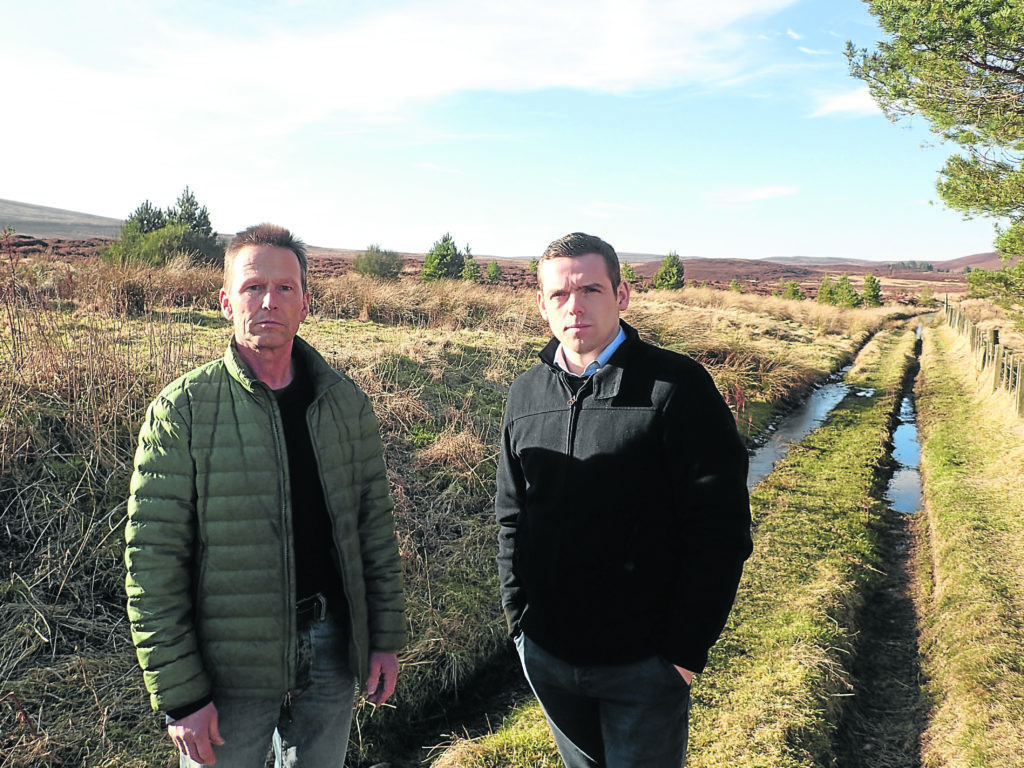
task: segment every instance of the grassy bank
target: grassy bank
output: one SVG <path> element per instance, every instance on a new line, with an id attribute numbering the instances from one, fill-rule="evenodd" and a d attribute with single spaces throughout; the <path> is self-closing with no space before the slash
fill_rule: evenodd
<path id="1" fill-rule="evenodd" d="M 174 758 L 160 718 L 149 711 L 124 618 L 122 531 L 135 436 L 145 408 L 164 383 L 222 352 L 231 330 L 212 304 L 220 276 L 200 269 L 118 270 L 99 264 L 68 265 L 41 259 L 5 266 L 0 287 L 0 504 L 2 581 L 0 585 L 0 761 L 3 767 L 48 765 L 159 766 Z M 504 647 L 504 624 L 497 602 L 492 494 L 498 427 L 508 382 L 531 363 L 546 337 L 532 293 L 457 284 L 385 283 L 350 277 L 313 280 L 314 310 L 301 333 L 369 393 L 382 426 L 406 581 L 411 638 L 393 707 L 359 707 L 350 762 L 368 764 L 382 759 L 441 702 L 453 696 Z M 637 295 L 627 317 L 646 336 L 688 352 L 705 362 L 753 436 L 785 401 L 844 363 L 893 311 L 851 312 L 780 300 L 718 298 L 711 291 Z"/>
<path id="2" fill-rule="evenodd" d="M 910 330 L 881 332 L 861 353 L 849 379 L 874 394 L 849 395 L 822 427 L 803 440 L 754 492 L 755 550 L 744 575 L 735 609 L 723 637 L 713 651 L 711 663 L 694 687 L 689 766 L 696 768 L 730 766 L 780 768 L 830 765 L 833 754 L 831 740 L 843 701 L 852 688 L 847 666 L 856 650 L 859 611 L 865 590 L 878 577 L 878 534 L 886 512 L 880 501 L 887 445 L 905 374 L 913 362 L 914 333 Z M 456 744 L 434 765 L 446 768 L 526 767 L 558 764 L 537 704 L 527 705 L 493 735 Z"/>
<path id="3" fill-rule="evenodd" d="M 926 515 L 919 523 L 920 609 L 923 615 L 921 650 L 931 708 L 930 723 L 923 740 L 923 764 L 930 767 L 967 766 L 1006 768 L 1020 765 L 1024 747 L 1024 518 L 1021 514 L 1024 484 L 1020 468 L 1024 459 L 1024 423 L 1016 417 L 1006 393 L 991 393 L 991 378 L 977 373 L 965 341 L 944 325 L 926 336 L 917 393 Z"/>

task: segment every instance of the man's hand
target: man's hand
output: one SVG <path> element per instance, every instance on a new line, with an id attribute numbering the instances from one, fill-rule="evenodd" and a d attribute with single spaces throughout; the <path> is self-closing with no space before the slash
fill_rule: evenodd
<path id="1" fill-rule="evenodd" d="M 678 665 L 674 665 L 676 669 L 683 678 L 688 686 L 692 685 L 692 680 L 695 674 L 695 673 Z"/>
<path id="2" fill-rule="evenodd" d="M 369 666 L 369 675 L 366 683 L 367 701 L 376 706 L 384 703 L 394 691 L 398 672 L 398 663 L 396 653 L 375 652 L 371 654 Z"/>
<path id="3" fill-rule="evenodd" d="M 218 714 L 216 708 L 212 702 L 193 714 L 175 721 L 168 725 L 168 733 L 178 750 L 195 762 L 205 765 L 211 765 L 216 762 L 213 747 L 225 744 L 218 731 Z"/>

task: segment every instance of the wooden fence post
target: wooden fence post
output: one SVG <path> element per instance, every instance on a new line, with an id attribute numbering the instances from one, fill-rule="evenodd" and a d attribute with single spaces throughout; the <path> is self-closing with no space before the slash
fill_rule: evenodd
<path id="1" fill-rule="evenodd" d="M 1003 375 L 1004 351 L 1003 346 L 997 343 L 991 346 L 992 352 L 992 360 L 993 382 L 992 392 L 1002 385 Z"/>
<path id="2" fill-rule="evenodd" d="M 998 329 L 991 329 L 986 332 L 977 327 L 967 316 L 947 302 L 945 306 L 946 324 L 957 330 L 959 335 L 967 337 L 972 356 L 976 356 L 976 363 L 980 374 L 987 366 L 992 365 L 992 392 L 1001 386 L 1007 390 L 1014 399 L 1017 416 L 1024 416 L 1024 359 L 1003 347 L 1000 343 Z"/>
<path id="3" fill-rule="evenodd" d="M 1024 386 L 1022 386 L 1022 375 L 1024 375 L 1024 360 L 1018 364 L 1017 373 L 1016 403 L 1018 416 L 1024 414 Z"/>

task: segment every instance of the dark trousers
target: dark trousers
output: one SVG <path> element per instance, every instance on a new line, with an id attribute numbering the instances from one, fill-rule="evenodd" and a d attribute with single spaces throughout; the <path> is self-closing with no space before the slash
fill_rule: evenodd
<path id="1" fill-rule="evenodd" d="M 581 666 L 571 665 L 548 653 L 520 632 L 516 643 L 525 674 L 546 715 L 561 756 L 567 768 L 679 768 L 685 765 L 690 699 L 690 688 L 672 664 L 658 656 L 623 665 Z"/>

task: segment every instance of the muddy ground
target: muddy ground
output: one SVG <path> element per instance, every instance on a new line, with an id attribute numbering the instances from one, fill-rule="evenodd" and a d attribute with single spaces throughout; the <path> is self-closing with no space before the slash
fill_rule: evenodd
<path id="1" fill-rule="evenodd" d="M 922 690 L 923 681 L 918 652 L 918 616 L 913 596 L 918 593 L 914 569 L 918 548 L 922 546 L 919 519 L 889 510 L 885 521 L 883 578 L 876 592 L 869 596 L 864 610 L 856 660 L 853 665 L 855 688 L 845 708 L 835 740 L 838 768 L 917 768 L 921 765 L 920 738 L 925 726 L 926 708 Z"/>

